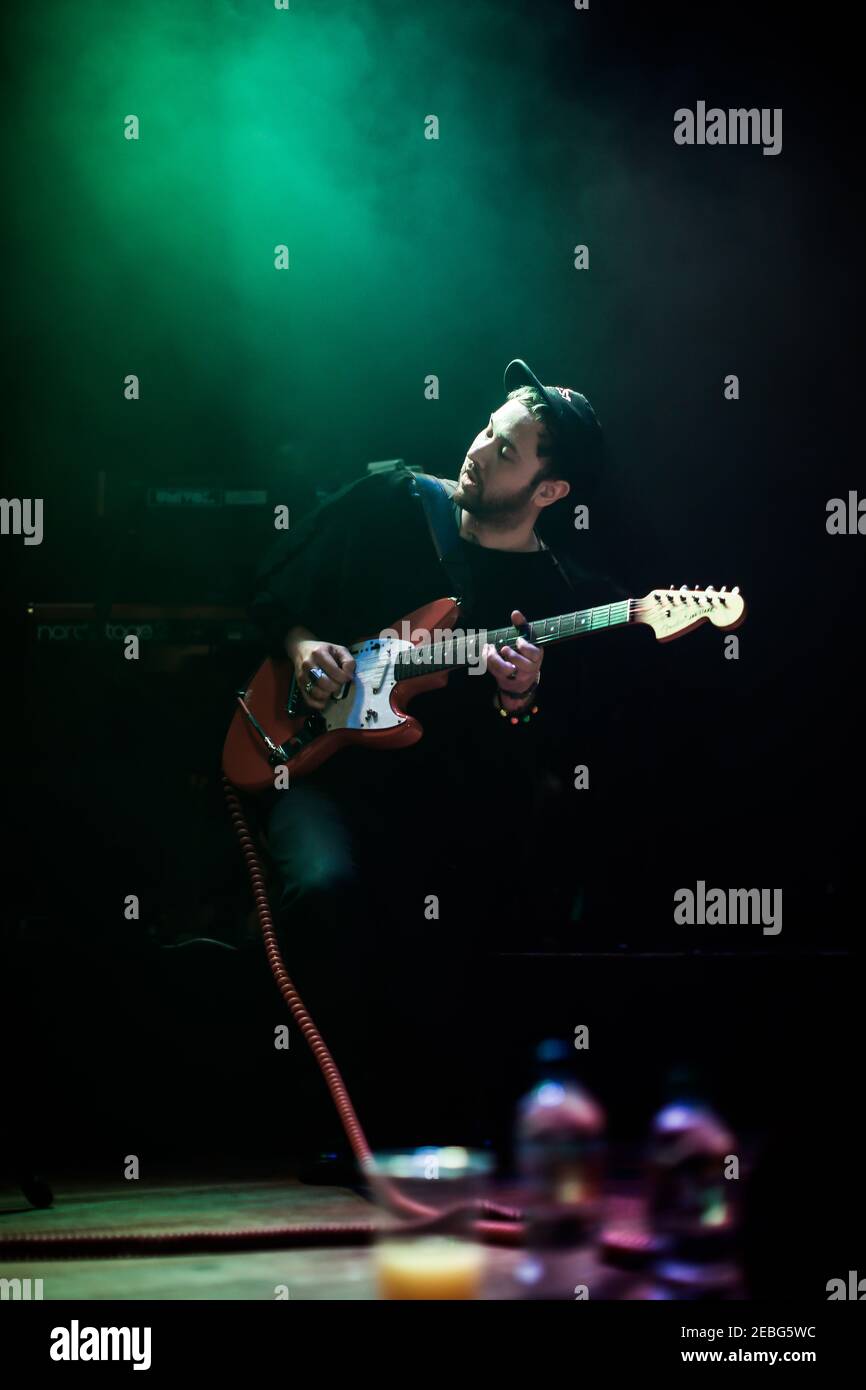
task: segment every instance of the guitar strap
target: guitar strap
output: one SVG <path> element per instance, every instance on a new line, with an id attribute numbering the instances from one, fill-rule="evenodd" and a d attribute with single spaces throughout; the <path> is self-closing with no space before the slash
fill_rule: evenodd
<path id="1" fill-rule="evenodd" d="M 436 553 L 454 591 L 454 596 L 463 606 L 469 602 L 471 593 L 471 575 L 461 550 L 459 531 L 461 509 L 452 499 L 457 484 L 449 480 L 442 480 L 428 474 L 413 474 L 412 479 L 413 495 L 420 498 Z"/>
<path id="2" fill-rule="evenodd" d="M 460 546 L 459 529 L 461 508 L 451 500 L 457 484 L 449 480 L 439 479 L 427 474 L 412 474 L 414 495 L 420 497 L 437 555 L 463 607 L 469 603 L 471 594 L 471 575 Z M 565 584 L 572 592 L 576 592 L 575 585 L 553 551 L 541 540 L 541 548 L 546 551 Z"/>

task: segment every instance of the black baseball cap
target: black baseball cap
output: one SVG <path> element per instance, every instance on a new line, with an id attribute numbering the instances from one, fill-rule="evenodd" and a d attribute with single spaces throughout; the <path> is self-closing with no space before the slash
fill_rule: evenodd
<path id="1" fill-rule="evenodd" d="M 544 386 L 522 359 L 513 359 L 506 367 L 503 380 L 506 393 L 526 385 L 536 388 L 550 407 L 555 422 L 553 427 L 563 456 L 569 461 L 582 483 L 592 485 L 597 481 L 603 464 L 603 437 L 600 424 L 593 408 L 587 398 L 578 391 L 558 386 Z"/>

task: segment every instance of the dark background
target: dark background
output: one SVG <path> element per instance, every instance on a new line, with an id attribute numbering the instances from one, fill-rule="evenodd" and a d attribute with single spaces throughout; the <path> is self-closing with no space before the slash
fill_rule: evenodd
<path id="1" fill-rule="evenodd" d="M 826 534 L 826 503 L 862 481 L 857 77 L 852 35 L 830 18 L 777 6 L 594 5 L 586 16 L 546 3 L 424 7 L 423 26 L 388 4 L 335 8 L 323 25 L 351 24 L 365 55 L 350 84 L 369 133 L 350 156 L 338 140 L 331 172 L 355 199 L 333 211 L 313 197 L 298 217 L 289 290 L 232 278 L 232 265 L 185 274 L 181 242 L 151 241 L 122 205 L 99 200 L 39 100 L 59 53 L 38 44 L 23 9 L 7 20 L 6 99 L 13 167 L 8 496 L 45 496 L 46 541 L 38 548 L 4 536 L 9 663 L 6 984 L 23 1017 L 6 1048 L 29 1099 L 27 1123 L 47 1171 L 143 1151 L 153 1156 L 279 1153 L 297 1138 L 283 1062 L 270 1043 L 282 1010 L 255 936 L 243 870 L 221 799 L 219 753 L 235 690 L 259 661 L 256 645 L 230 641 L 171 663 L 154 648 L 130 664 L 109 644 L 35 643 L 28 603 L 244 604 L 270 532 L 267 511 L 174 514 L 145 507 L 145 488 L 180 482 L 263 489 L 296 517 L 375 458 L 395 458 L 450 477 L 501 393 L 501 371 L 511 356 L 524 356 L 543 379 L 583 389 L 605 425 L 611 464 L 593 509 L 586 553 L 636 595 L 662 584 L 739 584 L 750 607 L 735 663 L 711 630 L 660 648 L 645 630 L 596 637 L 585 655 L 586 699 L 562 765 L 589 764 L 592 826 L 563 823 L 552 852 L 575 856 L 572 908 L 541 915 L 494 965 L 503 995 L 503 1093 L 520 1095 L 533 1039 L 590 1023 L 593 1044 L 582 1074 L 609 1107 L 614 1137 L 637 1142 L 675 1064 L 697 1067 L 707 1096 L 777 1164 L 776 1194 L 802 1195 L 789 1161 L 793 1149 L 807 1152 L 807 1201 L 819 1212 L 844 1167 L 849 1090 L 859 1068 L 851 947 L 860 918 L 862 735 L 858 670 L 864 538 Z M 783 888 L 783 934 L 673 926 L 672 892 L 703 877 L 708 885 Z M 696 103 L 783 108 L 783 150 L 676 147 L 672 111 Z M 187 19 L 225 55 L 248 42 L 256 20 L 245 6 L 188 6 Z M 431 111 L 443 121 L 435 173 L 424 174 L 416 126 Z M 113 387 L 131 369 L 148 387 L 134 416 Z M 220 240 L 191 191 L 188 237 Z M 210 217 L 233 193 L 223 168 L 208 189 Z M 81 128 L 89 139 L 110 102 L 99 88 Z M 137 7 L 141 35 L 166 23 L 164 7 Z M 571 247 L 590 244 L 590 273 L 571 270 Z M 124 921 L 122 898 L 140 894 L 141 921 Z M 279 218 L 260 218 L 265 264 Z M 423 400 L 426 373 L 440 374 L 441 400 Z M 740 376 L 740 401 L 723 399 L 726 373 Z M 351 209 L 372 213 L 354 242 Z M 110 21 L 98 4 L 86 11 L 93 30 Z M 274 149 L 297 137 L 275 120 Z M 150 210 L 160 191 L 144 180 L 140 196 Z"/>

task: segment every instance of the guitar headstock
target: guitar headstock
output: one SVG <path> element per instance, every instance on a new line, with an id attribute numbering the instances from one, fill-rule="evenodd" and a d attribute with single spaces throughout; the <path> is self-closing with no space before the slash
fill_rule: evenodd
<path id="1" fill-rule="evenodd" d="M 632 620 L 649 625 L 660 642 L 668 641 L 691 630 L 704 621 L 709 621 L 718 628 L 728 630 L 738 627 L 745 618 L 746 606 L 737 586 L 728 592 L 725 585 L 718 592 L 711 586 L 689 590 L 685 585 L 676 590 L 673 586 L 654 590 L 641 599 L 632 602 Z"/>

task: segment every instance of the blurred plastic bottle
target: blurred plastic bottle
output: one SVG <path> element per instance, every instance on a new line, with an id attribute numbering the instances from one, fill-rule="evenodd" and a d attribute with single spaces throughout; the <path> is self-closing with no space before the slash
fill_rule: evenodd
<path id="1" fill-rule="evenodd" d="M 515 1164 L 521 1187 L 521 1203 L 526 1214 L 527 1232 L 524 1256 L 515 1273 L 523 1298 L 572 1300 L 581 1296 L 591 1267 L 592 1243 L 599 1227 L 603 1195 L 605 1114 L 601 1106 L 573 1076 L 573 1051 L 560 1039 L 545 1040 L 536 1050 L 536 1082 L 516 1107 Z"/>
<path id="2" fill-rule="evenodd" d="M 682 1098 L 666 1104 L 653 1119 L 650 1139 L 648 1213 L 653 1239 L 652 1283 L 644 1297 L 661 1300 L 712 1300 L 743 1297 L 737 1251 L 739 1228 L 737 1190 L 738 1157 L 735 1136 L 714 1111 L 690 1092 Z"/>

